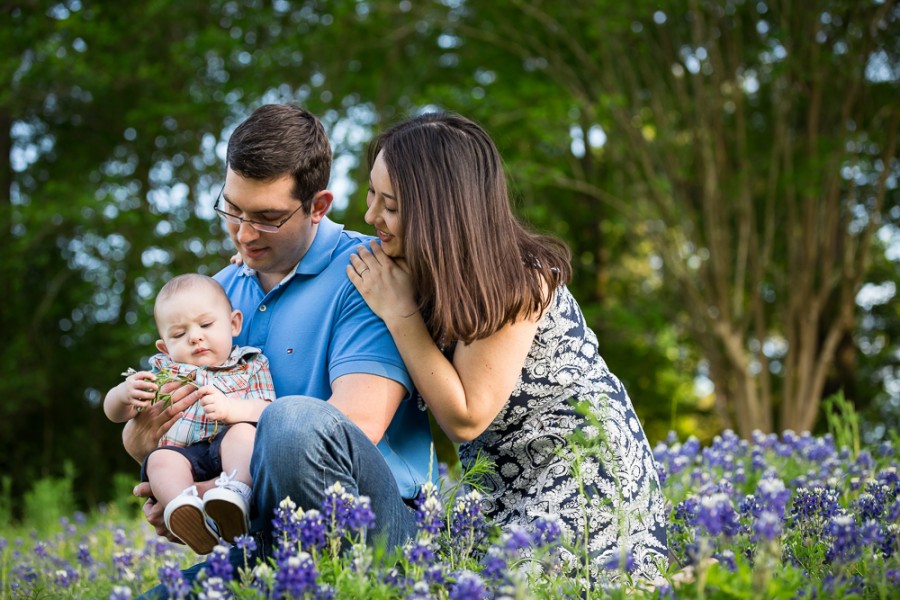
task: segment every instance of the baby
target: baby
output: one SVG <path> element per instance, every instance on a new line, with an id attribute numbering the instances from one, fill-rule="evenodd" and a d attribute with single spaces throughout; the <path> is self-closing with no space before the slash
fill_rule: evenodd
<path id="1" fill-rule="evenodd" d="M 160 353 L 151 358 L 152 371 L 131 372 L 123 382 L 109 391 L 104 399 L 104 412 L 113 423 L 127 421 L 152 403 L 161 387 L 155 382 L 165 374 L 197 386 L 200 399 L 184 412 L 146 459 L 141 470 L 142 481 L 149 481 L 154 497 L 165 505 L 164 522 L 169 531 L 199 554 L 209 554 L 220 538 L 228 542 L 249 531 L 250 472 L 249 468 L 255 435 L 255 423 L 275 394 L 267 360 L 257 348 L 232 346 L 232 338 L 240 333 L 243 313 L 234 309 L 221 285 L 209 277 L 197 274 L 184 274 L 171 279 L 160 291 L 155 301 L 154 315 L 160 338 L 155 344 Z M 207 481 L 221 474 L 213 487 L 200 498 L 194 482 Z"/>

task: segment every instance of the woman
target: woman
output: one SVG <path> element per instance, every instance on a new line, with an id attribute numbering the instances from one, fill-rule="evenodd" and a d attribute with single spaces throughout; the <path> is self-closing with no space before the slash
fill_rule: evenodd
<path id="1" fill-rule="evenodd" d="M 511 212 L 500 156 L 490 137 L 475 123 L 453 114 L 425 114 L 400 123 L 379 136 L 370 148 L 366 222 L 374 226 L 380 241 L 352 256 L 346 273 L 372 309 L 386 322 L 426 406 L 449 437 L 460 444 L 460 458 L 465 466 L 479 453 L 493 460 L 497 469 L 488 484 L 486 511 L 495 524 L 530 526 L 541 515 L 558 514 L 570 541 L 590 552 L 593 575 L 623 552 L 631 552 L 638 576 L 655 578 L 666 565 L 665 510 L 651 451 L 625 390 L 598 353 L 596 336 L 586 325 L 582 312 L 566 286 L 571 274 L 568 251 L 560 241 L 527 232 Z M 582 452 L 568 440 L 576 430 L 599 442 L 597 452 Z M 590 418 L 575 408 L 571 399 L 589 407 Z M 564 551 L 572 569 L 577 556 Z"/>

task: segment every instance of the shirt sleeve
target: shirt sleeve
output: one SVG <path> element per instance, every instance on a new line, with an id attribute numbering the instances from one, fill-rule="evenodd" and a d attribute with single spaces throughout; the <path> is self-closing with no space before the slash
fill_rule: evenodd
<path id="1" fill-rule="evenodd" d="M 335 321 L 329 348 L 329 376 L 331 382 L 344 374 L 361 373 L 378 375 L 396 381 L 405 387 L 407 391 L 405 398 L 411 397 L 413 386 L 411 379 L 391 336 L 384 322 L 373 313 L 357 290 L 348 281 L 344 294 L 341 318 Z"/>
<path id="2" fill-rule="evenodd" d="M 252 357 L 251 363 L 252 371 L 248 383 L 247 395 L 251 397 L 271 401 L 275 400 L 276 396 L 273 381 L 269 367 L 269 360 L 262 354 L 257 354 Z"/>

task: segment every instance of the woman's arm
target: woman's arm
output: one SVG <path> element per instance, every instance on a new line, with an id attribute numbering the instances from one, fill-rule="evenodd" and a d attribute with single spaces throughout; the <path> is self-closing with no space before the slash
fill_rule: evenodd
<path id="1" fill-rule="evenodd" d="M 373 243 L 371 252 L 361 247 L 358 256 L 351 256 L 352 266 L 347 269 L 348 276 L 375 313 L 385 321 L 417 388 L 440 426 L 451 439 L 457 442 L 471 441 L 486 429 L 506 403 L 519 377 L 536 332 L 540 315 L 508 325 L 489 337 L 469 344 L 458 344 L 451 363 L 434 343 L 416 306 L 411 280 L 402 265 L 384 254 L 379 245 Z"/>

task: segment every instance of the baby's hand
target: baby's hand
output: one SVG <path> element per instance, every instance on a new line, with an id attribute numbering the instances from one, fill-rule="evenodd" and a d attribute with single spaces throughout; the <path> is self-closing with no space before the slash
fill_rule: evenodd
<path id="1" fill-rule="evenodd" d="M 154 382 L 157 376 L 151 372 L 145 371 L 138 371 L 128 376 L 125 381 L 125 385 L 126 393 L 124 399 L 125 403 L 131 405 L 134 409 L 139 411 L 149 407 L 156 396 L 158 385 Z"/>
<path id="2" fill-rule="evenodd" d="M 229 423 L 232 416 L 235 400 L 226 396 L 223 392 L 211 385 L 207 385 L 198 389 L 199 401 L 204 412 L 209 419 Z"/>
<path id="3" fill-rule="evenodd" d="M 243 260 L 242 255 L 238 252 L 237 251 L 229 260 L 229 262 L 237 266 L 241 266 L 243 264 Z"/>

